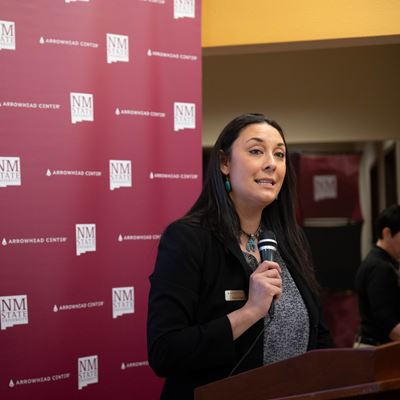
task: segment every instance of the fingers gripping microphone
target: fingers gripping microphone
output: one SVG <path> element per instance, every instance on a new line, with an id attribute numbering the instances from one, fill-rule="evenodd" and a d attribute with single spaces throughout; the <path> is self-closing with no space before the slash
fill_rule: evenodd
<path id="1" fill-rule="evenodd" d="M 277 251 L 277 242 L 274 233 L 271 231 L 264 231 L 260 236 L 258 240 L 258 247 L 260 255 L 261 262 L 266 261 L 274 261 L 275 255 Z M 273 299 L 270 307 L 268 313 L 271 319 L 273 319 L 275 306 L 274 305 L 274 301 Z"/>

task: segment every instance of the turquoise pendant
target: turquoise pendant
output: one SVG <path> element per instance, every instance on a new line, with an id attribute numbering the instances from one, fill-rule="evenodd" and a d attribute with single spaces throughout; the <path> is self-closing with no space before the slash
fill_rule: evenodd
<path id="1" fill-rule="evenodd" d="M 249 252 L 255 252 L 257 248 L 255 241 L 255 235 L 250 235 L 249 239 L 246 245 L 246 250 Z"/>

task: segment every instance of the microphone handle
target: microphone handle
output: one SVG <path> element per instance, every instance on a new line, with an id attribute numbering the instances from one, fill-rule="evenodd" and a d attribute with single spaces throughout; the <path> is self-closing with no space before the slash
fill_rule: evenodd
<path id="1" fill-rule="evenodd" d="M 274 257 L 275 251 L 270 249 L 266 249 L 262 251 L 262 254 L 260 254 L 260 257 L 262 261 L 274 261 Z"/>

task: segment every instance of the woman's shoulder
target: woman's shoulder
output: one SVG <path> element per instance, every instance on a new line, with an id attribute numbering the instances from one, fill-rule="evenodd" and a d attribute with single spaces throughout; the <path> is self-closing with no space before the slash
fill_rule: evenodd
<path id="1" fill-rule="evenodd" d="M 184 219 L 180 219 L 170 223 L 162 234 L 159 246 L 159 250 L 176 253 L 181 255 L 181 257 L 185 257 L 185 255 L 190 255 L 191 258 L 198 259 L 203 259 L 206 254 L 212 254 L 215 250 L 216 241 L 211 231 L 208 230 L 200 224 L 193 221 L 188 221 Z"/>
<path id="2" fill-rule="evenodd" d="M 211 234 L 211 230 L 207 228 L 199 221 L 186 219 L 187 218 L 180 218 L 170 223 L 166 228 L 162 236 L 176 236 L 191 237 L 195 236 L 199 237 L 203 237 L 207 236 Z"/>

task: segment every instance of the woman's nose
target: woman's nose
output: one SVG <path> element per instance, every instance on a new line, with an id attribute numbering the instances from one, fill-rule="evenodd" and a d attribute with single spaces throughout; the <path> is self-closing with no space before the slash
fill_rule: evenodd
<path id="1" fill-rule="evenodd" d="M 264 164 L 264 168 L 265 170 L 269 170 L 274 171 L 276 168 L 276 161 L 273 154 L 267 154 L 265 160 Z"/>

